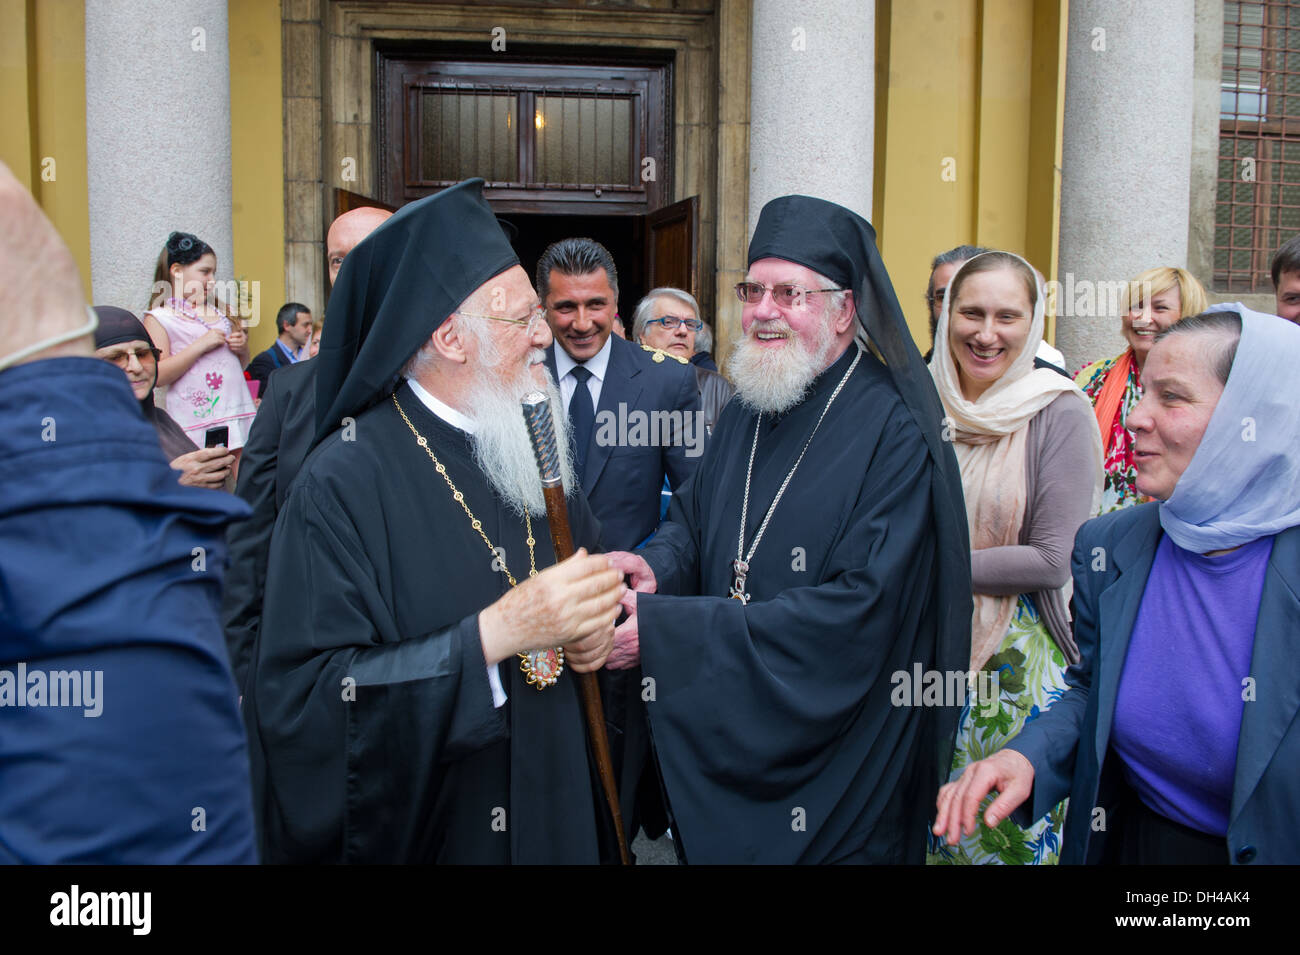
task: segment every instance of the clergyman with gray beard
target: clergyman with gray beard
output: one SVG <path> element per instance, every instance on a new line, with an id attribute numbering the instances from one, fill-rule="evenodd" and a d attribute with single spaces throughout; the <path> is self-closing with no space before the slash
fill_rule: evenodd
<path id="1" fill-rule="evenodd" d="M 750 245 L 748 275 L 738 286 L 744 334 L 726 368 L 738 392 L 720 416 L 693 480 L 675 494 L 665 523 L 645 549 L 607 555 L 632 578 L 608 668 L 640 665 L 656 702 L 646 705 L 679 852 L 694 863 L 921 863 L 925 850 L 928 783 L 946 776 L 958 714 L 953 706 L 905 707 L 892 702 L 890 675 L 902 670 L 963 670 L 969 655 L 970 564 L 965 515 L 955 457 L 940 435 L 941 405 L 902 316 L 866 220 L 839 205 L 803 196 L 785 196 L 764 206 Z"/>
<path id="2" fill-rule="evenodd" d="M 354 248 L 341 267 L 327 320 L 341 345 L 317 356 L 317 441 L 283 505 L 272 540 L 263 619 L 244 703 L 264 861 L 295 863 L 595 863 L 610 823 L 593 783 L 574 673 L 599 669 L 609 652 L 624 585 L 605 557 L 590 554 L 598 528 L 581 494 L 568 500 L 576 555 L 556 565 L 537 468 L 519 404 L 527 392 L 549 392 L 561 449 L 567 450 L 567 422 L 541 357 L 552 338 L 532 286 L 482 195 L 482 180 L 470 180 L 404 207 Z M 575 487 L 571 462 L 561 462 L 566 488 Z"/>

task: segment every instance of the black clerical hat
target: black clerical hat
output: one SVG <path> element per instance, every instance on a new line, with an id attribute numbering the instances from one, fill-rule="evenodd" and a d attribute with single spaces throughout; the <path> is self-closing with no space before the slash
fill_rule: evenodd
<path id="1" fill-rule="evenodd" d="M 340 426 L 343 418 L 356 415 L 389 394 L 402 367 L 450 314 L 481 285 L 520 262 L 482 193 L 483 179 L 470 179 L 407 205 L 373 231 L 347 255 L 340 270 L 328 306 L 325 335 L 316 359 L 316 443 Z"/>
<path id="2" fill-rule="evenodd" d="M 895 386 L 918 425 L 934 464 L 930 491 L 936 528 L 937 556 L 933 608 L 938 620 L 935 669 L 944 672 L 969 668 L 972 604 L 969 534 L 959 468 L 950 442 L 944 440 L 941 431 L 945 413 L 932 379 L 910 333 L 876 245 L 874 229 L 866 219 L 846 208 L 822 199 L 798 195 L 775 198 L 763 207 L 749 247 L 748 264 L 764 258 L 778 258 L 802 265 L 853 291 L 858 317 L 869 338 L 883 358 Z M 931 726 L 938 753 L 930 774 L 946 782 L 960 712 L 953 706 L 934 714 L 940 718 Z"/>

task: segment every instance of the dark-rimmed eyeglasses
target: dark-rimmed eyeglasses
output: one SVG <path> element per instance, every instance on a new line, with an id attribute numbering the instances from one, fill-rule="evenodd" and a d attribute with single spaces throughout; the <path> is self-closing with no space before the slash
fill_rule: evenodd
<path id="1" fill-rule="evenodd" d="M 674 331 L 679 327 L 683 325 L 692 332 L 699 332 L 703 327 L 703 322 L 696 318 L 684 318 L 676 316 L 664 316 L 647 320 L 645 325 L 659 324 L 669 331 Z"/>
<path id="2" fill-rule="evenodd" d="M 159 360 L 160 350 L 153 347 L 142 346 L 136 349 L 126 350 L 118 350 L 100 355 L 101 359 L 108 361 L 122 368 L 128 368 L 133 357 L 142 365 L 150 363 L 155 363 Z"/>
<path id="3" fill-rule="evenodd" d="M 778 306 L 787 307 L 801 305 L 806 295 L 844 291 L 840 289 L 808 289 L 793 283 L 780 283 L 770 287 L 754 282 L 740 282 L 734 287 L 738 297 L 744 304 L 755 305 L 762 301 L 765 293 L 770 290 L 774 301 Z"/>

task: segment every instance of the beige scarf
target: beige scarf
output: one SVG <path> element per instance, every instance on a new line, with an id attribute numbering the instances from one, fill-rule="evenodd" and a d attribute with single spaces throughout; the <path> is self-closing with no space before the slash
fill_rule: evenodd
<path id="1" fill-rule="evenodd" d="M 1033 417 L 1061 394 L 1072 392 L 1091 409 L 1090 401 L 1070 379 L 1048 369 L 1034 369 L 1034 359 L 1044 331 L 1044 292 L 1040 282 L 1026 344 L 1002 376 L 973 403 L 962 395 L 956 363 L 948 340 L 950 296 L 947 292 L 936 332 L 934 352 L 929 366 L 947 415 L 944 436 L 953 440 L 963 485 L 972 550 L 1018 545 L 1027 506 L 1026 466 L 1027 428 Z M 970 669 L 980 670 L 1004 639 L 1019 597 L 974 593 Z M 1100 434 L 1095 436 L 1098 479 L 1094 489 L 1094 512 L 1099 501 L 1101 465 Z M 948 282 L 951 291 L 965 264 Z M 1063 588 L 1067 605 L 1070 584 Z"/>

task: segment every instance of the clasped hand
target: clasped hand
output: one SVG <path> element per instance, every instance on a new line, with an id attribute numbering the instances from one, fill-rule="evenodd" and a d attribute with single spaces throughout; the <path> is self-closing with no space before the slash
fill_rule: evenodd
<path id="1" fill-rule="evenodd" d="M 614 632 L 613 649 L 604 665 L 612 670 L 630 669 L 640 663 L 638 622 L 637 617 L 637 593 L 656 593 L 657 583 L 653 572 L 644 558 L 629 552 L 612 552 L 605 555 L 613 567 L 630 577 L 631 589 L 625 592 L 620 602 L 628 617 Z"/>
<path id="2" fill-rule="evenodd" d="M 590 555 L 581 548 L 572 557 L 520 583 L 479 614 L 480 635 L 486 662 L 492 664 L 521 652 L 559 646 L 565 650 L 566 664 L 578 673 L 600 669 L 614 645 L 614 624 L 625 588 L 621 575 L 603 555 Z"/>

